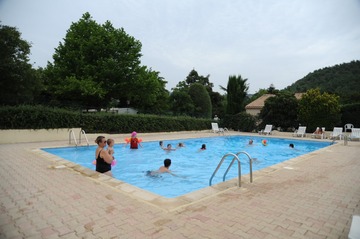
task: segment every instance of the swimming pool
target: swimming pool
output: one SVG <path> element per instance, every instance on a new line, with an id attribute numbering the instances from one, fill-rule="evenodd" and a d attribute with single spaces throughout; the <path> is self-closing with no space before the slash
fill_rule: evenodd
<path id="1" fill-rule="evenodd" d="M 251 137 L 254 141 L 253 145 L 248 145 L 249 136 L 229 136 L 223 137 L 219 137 L 201 138 L 181 140 L 172 140 L 164 141 L 164 146 L 171 143 L 174 149 L 179 142 L 183 142 L 186 146 L 170 152 L 160 149 L 158 141 L 154 142 L 146 142 L 142 143 L 143 147 L 136 150 L 131 150 L 122 143 L 114 146 L 117 163 L 112 169 L 114 177 L 135 186 L 162 196 L 168 198 L 174 198 L 205 187 L 209 186 L 209 179 L 223 156 L 228 153 L 236 153 L 242 151 L 247 152 L 253 158 L 257 158 L 253 165 L 253 171 L 261 169 L 316 150 L 330 145 L 326 142 L 320 142 L 290 139 L 270 138 L 266 138 L 268 143 L 266 147 L 261 144 L 263 137 Z M 91 169 L 95 170 L 95 166 L 92 163 L 95 157 L 95 152 L 96 146 L 84 147 L 46 148 L 42 150 Z M 172 162 L 170 170 L 181 177 L 175 177 L 168 174 L 162 174 L 161 177 L 152 177 L 146 176 L 146 171 L 158 169 L 166 158 L 170 158 Z M 222 181 L 222 177 L 232 157 L 227 157 L 212 182 L 213 185 Z M 249 166 L 247 157 L 240 155 L 242 175 L 249 173 Z M 227 175 L 226 179 L 237 177 L 238 173 L 236 164 L 235 163 Z M 203 151 L 199 151 L 202 144 L 206 144 L 207 150 Z M 290 143 L 295 144 L 295 149 L 288 148 Z"/>

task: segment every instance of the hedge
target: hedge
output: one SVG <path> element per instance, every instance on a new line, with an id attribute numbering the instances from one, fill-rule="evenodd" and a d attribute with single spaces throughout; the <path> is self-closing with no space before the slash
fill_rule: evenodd
<path id="1" fill-rule="evenodd" d="M 135 130 L 143 133 L 150 132 L 163 132 L 180 131 L 203 130 L 211 128 L 211 120 L 187 117 L 173 117 L 167 116 L 145 115 L 115 114 L 102 112 L 96 113 L 90 113 L 76 112 L 68 110 L 56 108 L 52 108 L 41 106 L 31 106 L 24 105 L 15 107 L 9 106 L 0 107 L 0 129 L 45 129 L 68 128 L 81 128 L 88 133 L 128 133 Z"/>

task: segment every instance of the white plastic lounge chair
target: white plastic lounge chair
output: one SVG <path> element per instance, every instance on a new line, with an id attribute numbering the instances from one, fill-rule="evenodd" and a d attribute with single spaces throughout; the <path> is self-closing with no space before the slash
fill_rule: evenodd
<path id="1" fill-rule="evenodd" d="M 311 136 L 313 138 L 319 138 L 324 139 L 325 137 L 325 127 L 322 127 L 322 134 L 318 134 L 312 133 Z M 318 126 L 316 129 L 316 133 L 319 129 L 319 128 Z"/>
<path id="2" fill-rule="evenodd" d="M 353 215 L 350 230 L 348 235 L 348 239 L 356 239 L 360 238 L 360 215 Z"/>
<path id="3" fill-rule="evenodd" d="M 352 131 L 349 137 L 350 140 L 356 139 L 360 140 L 360 128 L 352 128 Z"/>
<path id="4" fill-rule="evenodd" d="M 293 134 L 293 136 L 298 136 L 305 137 L 306 131 L 306 126 L 300 126 Z"/>
<path id="5" fill-rule="evenodd" d="M 218 123 L 211 123 L 213 132 L 216 133 L 223 133 L 223 135 L 225 131 L 229 131 L 228 130 L 227 128 L 220 128 L 218 127 Z"/>
<path id="6" fill-rule="evenodd" d="M 344 132 L 347 132 L 349 129 L 351 131 L 354 127 L 354 125 L 349 123 L 347 124 L 345 124 L 344 128 Z"/>
<path id="7" fill-rule="evenodd" d="M 333 131 L 330 135 L 330 139 L 334 139 L 339 138 L 340 140 L 342 139 L 342 135 L 343 129 L 342 127 L 334 127 Z"/>
<path id="8" fill-rule="evenodd" d="M 266 125 L 264 130 L 259 131 L 259 135 L 260 134 L 268 135 L 271 134 L 272 129 L 272 125 Z"/>

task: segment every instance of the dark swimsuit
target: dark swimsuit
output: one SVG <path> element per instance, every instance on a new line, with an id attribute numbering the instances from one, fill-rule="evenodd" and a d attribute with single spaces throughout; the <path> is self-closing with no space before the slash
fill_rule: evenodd
<path id="1" fill-rule="evenodd" d="M 100 157 L 101 149 L 96 160 L 96 171 L 102 173 L 103 173 L 107 172 L 111 170 L 111 164 L 108 164 L 104 159 Z"/>

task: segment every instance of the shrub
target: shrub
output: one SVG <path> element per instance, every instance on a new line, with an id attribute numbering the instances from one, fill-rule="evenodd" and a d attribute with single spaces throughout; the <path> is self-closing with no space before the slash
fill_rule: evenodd
<path id="1" fill-rule="evenodd" d="M 360 103 L 355 103 L 351 104 L 344 105 L 341 107 L 342 119 L 341 117 L 342 125 L 348 124 L 346 123 L 351 123 L 357 128 L 359 128 L 360 126 L 360 117 L 359 119 L 360 113 Z"/>
<path id="2" fill-rule="evenodd" d="M 188 117 L 177 117 L 146 115 L 137 115 L 102 113 L 90 113 L 75 112 L 62 109 L 52 108 L 41 106 L 22 106 L 14 107 L 9 106 L 5 107 L 0 107 L 0 129 L 43 129 L 66 128 L 82 128 L 88 133 L 128 133 L 134 130 L 141 132 L 159 132 L 180 131 L 201 130 L 210 129 L 211 119 L 200 119 Z"/>
<path id="3" fill-rule="evenodd" d="M 252 132 L 256 127 L 256 118 L 253 116 L 245 112 L 242 112 L 235 115 L 226 115 L 222 121 L 221 124 L 225 127 L 230 128 L 237 131 Z"/>

